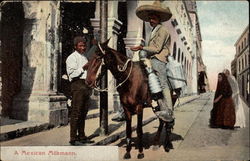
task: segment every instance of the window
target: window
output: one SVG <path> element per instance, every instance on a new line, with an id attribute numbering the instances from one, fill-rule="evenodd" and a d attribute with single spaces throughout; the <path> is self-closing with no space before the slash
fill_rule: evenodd
<path id="1" fill-rule="evenodd" d="M 176 59 L 176 42 L 174 42 L 173 51 L 173 58 Z"/>
<path id="2" fill-rule="evenodd" d="M 247 55 L 248 59 L 248 66 L 249 68 L 250 58 L 249 53 L 248 55 L 247 53 L 248 57 Z"/>
<path id="3" fill-rule="evenodd" d="M 247 45 L 249 42 L 249 34 L 248 32 L 247 39 Z"/>
<path id="4" fill-rule="evenodd" d="M 238 72 L 242 71 L 241 70 L 240 68 L 241 66 L 241 61 L 239 60 Z"/>
<path id="5" fill-rule="evenodd" d="M 242 58 L 242 71 L 245 67 L 244 62 L 244 55 Z"/>
<path id="6" fill-rule="evenodd" d="M 245 56 L 245 66 L 248 67 L 249 67 L 249 64 L 247 62 L 247 53 Z"/>
<path id="7" fill-rule="evenodd" d="M 178 50 L 178 62 L 180 62 L 180 47 Z"/>
<path id="8" fill-rule="evenodd" d="M 186 73 L 186 58 L 185 56 L 184 66 L 184 70 Z"/>
<path id="9" fill-rule="evenodd" d="M 182 64 L 183 62 L 183 58 L 184 56 L 182 51 L 181 62 Z"/>
<path id="10" fill-rule="evenodd" d="M 244 93 L 245 89 L 245 84 L 243 83 L 245 83 L 244 79 L 244 75 L 242 75 L 242 96 L 245 97 L 245 91 Z"/>
<path id="11" fill-rule="evenodd" d="M 247 92 L 249 96 L 250 93 L 250 74 L 248 72 L 247 81 L 247 87 L 248 85 Z"/>

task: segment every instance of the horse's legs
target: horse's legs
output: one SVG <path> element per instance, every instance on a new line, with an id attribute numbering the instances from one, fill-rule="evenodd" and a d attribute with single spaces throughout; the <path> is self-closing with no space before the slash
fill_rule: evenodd
<path id="1" fill-rule="evenodd" d="M 137 108 L 140 110 L 138 110 L 137 119 L 137 133 L 138 145 L 139 153 L 137 157 L 139 159 L 140 159 L 144 158 L 143 149 L 142 140 L 143 134 L 142 125 L 143 113 L 143 109 L 141 106 Z"/>
<path id="2" fill-rule="evenodd" d="M 168 152 L 171 150 L 169 149 L 173 149 L 173 145 L 171 141 L 170 134 L 171 136 L 171 131 L 173 127 L 173 124 L 175 123 L 170 122 L 166 122 L 165 125 L 166 130 L 166 134 L 164 146 L 165 151 Z"/>
<path id="3" fill-rule="evenodd" d="M 130 152 L 132 147 L 131 146 L 131 138 L 132 130 L 131 126 L 132 116 L 129 112 L 126 111 L 126 141 L 127 143 L 126 152 L 124 156 L 124 159 L 130 159 L 131 157 Z"/>
<path id="4" fill-rule="evenodd" d="M 164 124 L 163 120 L 159 119 L 159 126 L 156 134 L 154 138 L 154 145 L 159 145 L 159 142 L 162 130 Z"/>

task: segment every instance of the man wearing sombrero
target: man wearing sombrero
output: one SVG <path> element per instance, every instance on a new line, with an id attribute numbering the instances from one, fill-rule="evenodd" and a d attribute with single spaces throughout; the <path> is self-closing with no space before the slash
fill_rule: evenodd
<path id="1" fill-rule="evenodd" d="M 144 21 L 149 22 L 152 28 L 151 34 L 148 42 L 148 46 L 138 46 L 129 48 L 133 51 L 140 51 L 140 60 L 142 60 L 146 67 L 147 73 L 149 77 L 149 86 L 153 88 L 151 88 L 151 94 L 154 94 L 153 90 L 160 86 L 160 90 L 158 90 L 158 97 L 161 92 L 161 96 L 157 98 L 152 98 L 157 101 L 161 99 L 165 101 L 165 108 L 160 105 L 160 109 L 153 109 L 158 111 L 159 116 L 162 116 L 164 121 L 173 121 L 172 110 L 172 103 L 166 70 L 167 57 L 170 55 L 169 47 L 171 39 L 167 28 L 162 25 L 161 22 L 167 21 L 171 18 L 172 14 L 169 9 L 162 6 L 160 2 L 156 0 L 152 5 L 145 5 L 141 6 L 136 9 L 136 15 Z M 159 77 L 151 81 L 151 76 L 155 73 Z M 156 79 L 160 80 L 159 86 Z M 152 102 L 153 107 L 155 102 Z"/>

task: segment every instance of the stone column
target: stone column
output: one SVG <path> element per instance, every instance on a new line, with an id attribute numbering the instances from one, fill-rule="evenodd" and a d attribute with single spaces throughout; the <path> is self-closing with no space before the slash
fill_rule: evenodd
<path id="1" fill-rule="evenodd" d="M 139 19 L 136 15 L 136 9 L 138 6 L 139 1 L 127 1 L 127 6 L 128 20 L 127 37 L 123 39 L 126 46 L 126 53 L 128 57 L 133 58 L 134 61 L 139 61 L 139 57 L 138 52 L 132 52 L 129 48 L 133 46 L 143 45 L 144 43 L 144 38 L 145 38 L 143 34 L 143 21 Z"/>
<path id="2" fill-rule="evenodd" d="M 108 1 L 108 9 L 109 13 L 108 22 L 108 38 L 110 38 L 109 45 L 108 43 L 109 47 L 110 47 L 116 50 L 117 48 L 117 43 L 118 35 L 122 22 L 117 19 L 118 13 L 118 1 Z M 109 107 L 113 107 L 115 111 L 120 106 L 119 95 L 115 89 L 114 88 L 116 84 L 115 81 L 116 81 L 110 71 L 108 71 L 108 87 L 110 91 L 108 93 L 108 105 Z M 99 2 L 97 1 L 96 7 L 96 11 L 95 18 L 90 20 L 94 29 L 94 36 L 95 34 L 97 38 L 98 37 L 100 28 L 100 24 L 99 12 Z"/>
<path id="3" fill-rule="evenodd" d="M 2 114 L 2 59 L 0 59 L 0 117 Z M 2 31 L 1 20 L 2 22 L 2 11 L 0 7 L 0 31 Z M 2 55 L 2 43 L 0 39 L 0 52 Z"/>
<path id="4" fill-rule="evenodd" d="M 58 2 L 42 1 L 25 1 L 23 4 L 25 16 L 24 38 L 23 43 L 23 57 L 22 80 L 22 87 L 21 92 L 14 100 L 12 118 L 31 121 L 37 121 L 49 123 L 54 125 L 67 124 L 68 120 L 68 112 L 66 104 L 66 97 L 57 92 L 58 67 L 59 57 L 59 32 L 58 32 L 60 12 Z"/>

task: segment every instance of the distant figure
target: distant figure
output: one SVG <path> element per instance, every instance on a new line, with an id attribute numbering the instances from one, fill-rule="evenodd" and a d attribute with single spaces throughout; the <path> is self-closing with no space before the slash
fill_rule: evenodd
<path id="1" fill-rule="evenodd" d="M 205 77 L 207 80 L 207 76 L 205 72 L 204 71 L 200 71 L 202 72 L 199 72 L 198 83 L 199 93 L 205 93 L 206 91 L 205 86 L 206 88 Z"/>
<path id="2" fill-rule="evenodd" d="M 218 76 L 218 80 L 217 87 L 214 99 L 213 109 L 211 111 L 210 126 L 214 128 L 218 127 L 223 128 L 232 129 L 234 128 L 235 120 L 235 106 L 232 97 L 232 90 L 230 85 L 227 79 L 227 76 L 223 73 L 219 73 Z"/>
<path id="3" fill-rule="evenodd" d="M 232 95 L 233 100 L 235 105 L 236 118 L 236 122 L 234 126 L 237 127 L 242 128 L 246 127 L 245 117 L 244 110 L 242 102 L 240 95 L 238 84 L 234 76 L 229 73 L 231 72 L 227 69 L 226 69 L 223 71 L 227 77 L 228 80 L 232 89 L 233 94 Z"/>

